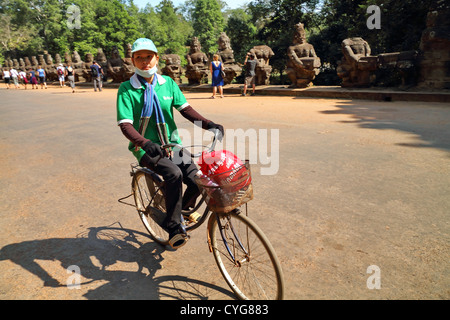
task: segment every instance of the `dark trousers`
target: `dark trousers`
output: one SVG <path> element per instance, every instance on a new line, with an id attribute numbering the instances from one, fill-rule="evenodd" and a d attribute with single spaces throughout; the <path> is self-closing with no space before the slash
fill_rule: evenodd
<path id="1" fill-rule="evenodd" d="M 179 226 L 181 222 L 181 210 L 189 207 L 193 207 L 193 203 L 200 193 L 198 187 L 194 181 L 194 177 L 198 170 L 195 164 L 189 159 L 180 159 L 179 157 L 172 161 L 170 158 L 161 158 L 156 165 L 152 164 L 148 155 L 145 154 L 141 159 L 140 165 L 148 168 L 160 175 L 165 182 L 166 207 L 167 217 L 165 221 L 165 227 L 170 230 Z M 185 183 L 187 187 L 183 197 L 182 190 L 182 183 Z"/>

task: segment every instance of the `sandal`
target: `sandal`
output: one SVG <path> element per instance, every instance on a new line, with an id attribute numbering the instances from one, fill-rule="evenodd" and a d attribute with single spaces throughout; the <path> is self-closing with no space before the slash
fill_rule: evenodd
<path id="1" fill-rule="evenodd" d="M 201 217 L 201 213 L 200 215 L 197 211 L 192 212 L 189 216 L 183 216 L 191 222 L 193 223 L 197 223 Z"/>

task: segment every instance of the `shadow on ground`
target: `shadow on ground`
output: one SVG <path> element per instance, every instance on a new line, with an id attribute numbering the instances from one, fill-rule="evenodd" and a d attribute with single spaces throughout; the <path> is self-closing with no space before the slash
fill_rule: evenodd
<path id="1" fill-rule="evenodd" d="M 68 283 L 62 283 L 51 276 L 50 272 L 42 267 L 36 260 L 59 261 L 62 268 L 72 270 L 74 265 L 79 269 L 79 273 L 82 277 L 80 287 L 88 285 L 96 288 L 85 292 L 84 297 L 88 299 L 141 299 L 150 300 L 165 299 L 188 300 L 206 300 L 219 292 L 232 298 L 234 297 L 231 292 L 221 287 L 202 281 L 182 276 L 165 276 L 155 277 L 156 271 L 160 269 L 163 256 L 164 248 L 151 240 L 146 233 L 111 225 L 103 227 L 92 227 L 75 238 L 55 238 L 39 240 L 27 241 L 7 245 L 0 249 L 0 260 L 10 260 L 41 279 L 46 287 L 66 287 Z M 120 263 L 137 263 L 137 271 L 128 271 L 120 270 Z M 96 287 L 90 285 L 95 282 L 102 284 Z M 119 268 L 116 266 L 109 268 L 119 262 Z"/>
<path id="2" fill-rule="evenodd" d="M 343 114 L 351 116 L 352 120 L 340 121 L 344 123 L 355 123 L 361 128 L 385 130 L 390 129 L 411 133 L 418 142 L 410 143 L 398 143 L 397 145 L 409 147 L 434 148 L 450 151 L 450 108 L 444 104 L 441 106 L 435 104 L 428 106 L 403 103 L 387 102 L 353 101 L 344 102 L 340 101 L 336 106 L 338 110 L 326 110 L 321 112 L 324 114 Z"/>

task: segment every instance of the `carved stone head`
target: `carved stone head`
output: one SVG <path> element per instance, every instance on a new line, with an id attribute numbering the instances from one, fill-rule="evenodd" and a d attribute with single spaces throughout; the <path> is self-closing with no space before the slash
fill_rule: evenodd
<path id="1" fill-rule="evenodd" d="M 295 25 L 295 29 L 294 33 L 293 42 L 295 44 L 301 44 L 306 43 L 306 33 L 304 29 L 304 24 L 300 23 L 299 23 Z"/>

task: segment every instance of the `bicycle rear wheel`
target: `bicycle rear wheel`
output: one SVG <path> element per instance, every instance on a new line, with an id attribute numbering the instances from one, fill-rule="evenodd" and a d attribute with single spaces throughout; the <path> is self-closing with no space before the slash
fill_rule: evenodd
<path id="1" fill-rule="evenodd" d="M 284 284 L 282 270 L 275 252 L 269 241 L 258 226 L 250 219 L 246 215 L 236 214 L 234 211 L 227 214 L 213 214 L 210 218 L 210 232 L 211 244 L 215 260 L 223 276 L 230 287 L 239 299 L 248 300 L 279 300 L 283 299 Z"/>
<path id="2" fill-rule="evenodd" d="M 163 191 L 160 187 L 154 180 L 150 174 L 142 171 L 137 171 L 134 175 L 132 186 L 134 198 L 139 216 L 150 235 L 155 241 L 163 245 L 168 245 L 168 233 L 161 227 L 166 216 L 165 197 Z"/>

